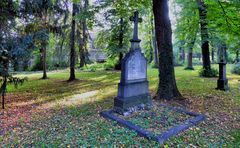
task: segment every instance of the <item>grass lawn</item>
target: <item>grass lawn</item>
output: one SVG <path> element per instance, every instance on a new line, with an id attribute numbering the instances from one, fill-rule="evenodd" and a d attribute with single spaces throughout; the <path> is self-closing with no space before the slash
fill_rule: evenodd
<path id="1" fill-rule="evenodd" d="M 147 147 L 160 146 L 156 142 L 140 137 L 134 132 L 120 126 L 99 116 L 99 112 L 112 108 L 113 104 L 113 100 L 117 92 L 117 84 L 120 78 L 120 72 L 107 71 L 88 72 L 76 71 L 77 81 L 71 82 L 66 81 L 69 75 L 68 71 L 55 71 L 48 73 L 49 79 L 40 81 L 41 73 L 18 74 L 21 76 L 26 76 L 30 79 L 17 89 L 10 85 L 8 88 L 8 92 L 6 104 L 6 110 L 0 110 L 0 145 L 6 147 L 30 147 L 34 146 L 39 147 L 63 147 L 80 145 L 85 147 L 90 146 L 132 146 L 130 145 Z M 215 91 L 217 78 L 204 78 L 198 77 L 198 71 L 200 67 L 195 67 L 196 71 L 191 71 L 183 70 L 185 67 L 176 67 L 175 71 L 178 88 L 186 100 L 182 101 L 160 101 L 163 103 L 185 108 L 191 111 L 205 114 L 208 118 L 199 125 L 184 132 L 175 137 L 170 138 L 164 145 L 166 147 L 180 146 L 181 147 L 191 146 L 206 147 L 218 147 L 222 146 L 229 147 L 240 147 L 240 76 L 231 74 L 228 66 L 228 70 L 229 85 L 231 89 L 229 92 Z M 149 69 L 148 74 L 151 94 L 154 95 L 158 84 L 158 73 L 157 69 Z"/>

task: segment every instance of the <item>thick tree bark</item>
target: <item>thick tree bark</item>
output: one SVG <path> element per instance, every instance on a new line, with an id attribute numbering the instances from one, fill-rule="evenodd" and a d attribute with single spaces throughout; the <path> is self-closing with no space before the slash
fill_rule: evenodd
<path id="1" fill-rule="evenodd" d="M 119 24 L 120 22 L 119 26 L 120 24 L 119 37 L 119 42 L 118 46 L 120 50 L 123 48 L 123 42 L 124 36 L 123 27 L 124 23 L 123 18 L 121 18 Z M 123 57 L 123 53 L 121 52 L 119 52 L 119 58 L 117 64 L 115 66 L 115 70 L 121 70 L 121 64 Z"/>
<path id="2" fill-rule="evenodd" d="M 159 57 L 159 84 L 156 98 L 159 99 L 169 99 L 182 97 L 181 96 L 180 92 L 179 92 L 176 84 L 173 59 L 172 34 L 171 25 L 169 17 L 168 0 L 153 0 L 153 8 L 155 23 L 156 35 L 158 47 Z"/>
<path id="3" fill-rule="evenodd" d="M 198 8 L 199 12 L 199 16 L 201 29 L 201 37 L 202 47 L 201 45 L 202 51 L 202 56 L 203 64 L 203 68 L 208 71 L 211 70 L 210 54 L 209 47 L 209 39 L 208 30 L 207 15 L 207 11 L 206 7 L 207 7 L 204 2 L 204 0 L 197 0 Z"/>
<path id="4" fill-rule="evenodd" d="M 71 34 L 70 47 L 70 76 L 69 81 L 75 80 L 76 79 L 75 76 L 75 57 L 76 59 L 75 52 L 75 24 L 76 26 L 75 17 L 76 13 L 77 5 L 73 3 L 72 18 Z"/>

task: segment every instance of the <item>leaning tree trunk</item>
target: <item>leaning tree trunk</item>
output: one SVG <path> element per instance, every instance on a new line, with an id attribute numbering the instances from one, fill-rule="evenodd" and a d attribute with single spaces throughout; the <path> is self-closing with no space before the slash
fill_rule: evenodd
<path id="1" fill-rule="evenodd" d="M 76 59 L 75 54 L 75 24 L 76 26 L 75 17 L 76 13 L 77 5 L 73 3 L 72 18 L 71 34 L 70 47 L 70 76 L 69 81 L 75 80 L 76 79 L 75 76 L 75 57 Z"/>
<path id="2" fill-rule="evenodd" d="M 203 68 L 203 69 L 207 71 L 211 70 L 210 54 L 209 47 L 209 39 L 208 30 L 207 26 L 208 28 L 207 17 L 207 6 L 205 5 L 204 0 L 197 0 L 198 8 L 199 12 L 199 16 L 201 29 L 201 37 L 202 47 L 201 45 L 202 51 Z"/>
<path id="3" fill-rule="evenodd" d="M 158 47 L 159 55 L 159 84 L 156 98 L 159 99 L 169 99 L 181 97 L 180 91 L 179 93 L 176 83 L 173 60 L 172 34 L 171 25 L 169 17 L 168 0 L 153 0 L 153 8 L 155 23 L 156 35 Z"/>
<path id="4" fill-rule="evenodd" d="M 121 50 L 123 47 L 123 41 L 124 37 L 123 28 L 124 22 L 122 17 L 120 20 L 120 24 L 119 37 L 119 41 L 118 48 Z M 115 66 L 115 70 L 121 70 L 121 63 L 123 58 L 123 54 L 120 50 L 119 57 L 119 59 L 116 65 Z"/>

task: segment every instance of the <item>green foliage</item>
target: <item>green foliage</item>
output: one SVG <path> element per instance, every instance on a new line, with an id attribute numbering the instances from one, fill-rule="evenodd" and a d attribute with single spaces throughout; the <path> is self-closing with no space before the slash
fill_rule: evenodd
<path id="1" fill-rule="evenodd" d="M 96 42 L 96 47 L 99 48 L 103 49 L 107 53 L 109 57 L 116 57 L 121 53 L 126 53 L 128 50 L 130 44 L 129 40 L 130 40 L 132 34 L 131 23 L 128 18 L 133 15 L 134 10 L 139 10 L 140 12 L 141 18 L 143 14 L 149 14 L 146 12 L 151 12 L 149 11 L 145 11 L 151 9 L 151 1 L 145 0 L 131 0 L 127 2 L 123 0 L 114 1 L 110 0 L 100 0 L 100 4 L 102 9 L 104 9 L 105 24 L 110 24 L 105 27 L 106 28 L 99 31 Z M 145 30 L 144 31 L 149 35 L 149 31 Z M 122 43 L 120 43 L 121 38 L 123 39 Z M 121 24 L 121 19 L 123 19 L 123 21 Z"/>
<path id="2" fill-rule="evenodd" d="M 100 70 L 113 70 L 115 66 L 117 61 L 113 59 L 109 59 L 107 62 L 103 63 L 95 63 L 84 66 L 86 67 L 81 68 L 81 70 L 93 71 Z"/>
<path id="3" fill-rule="evenodd" d="M 108 57 L 113 58 L 117 57 L 121 52 L 125 54 L 128 50 L 130 37 L 130 31 L 129 29 L 130 27 L 127 21 L 128 20 L 124 20 L 123 31 L 123 43 L 121 46 L 119 43 L 120 26 L 119 21 L 120 18 L 115 20 L 114 24 L 111 25 L 112 28 L 100 31 L 97 36 L 97 38 L 95 42 L 96 47 L 100 49 L 102 49 L 107 53 Z"/>
<path id="4" fill-rule="evenodd" d="M 234 63 L 232 70 L 230 71 L 234 74 L 236 74 L 240 75 L 240 62 L 235 64 Z"/>
<path id="5" fill-rule="evenodd" d="M 218 73 L 218 70 L 213 68 L 209 69 L 211 70 L 207 70 L 203 68 L 199 70 L 199 76 L 202 77 L 217 77 Z"/>
<path id="6" fill-rule="evenodd" d="M 159 67 L 159 65 L 157 65 L 153 60 L 150 64 L 150 67 L 156 69 L 160 68 Z"/>

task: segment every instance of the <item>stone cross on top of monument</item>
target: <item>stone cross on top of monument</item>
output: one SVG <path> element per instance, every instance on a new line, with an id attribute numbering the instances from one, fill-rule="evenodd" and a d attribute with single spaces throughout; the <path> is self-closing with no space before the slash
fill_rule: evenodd
<path id="1" fill-rule="evenodd" d="M 130 17 L 130 21 L 133 21 L 134 22 L 134 26 L 133 39 L 130 40 L 132 44 L 131 49 L 138 49 L 140 48 L 139 46 L 139 42 L 142 40 L 138 39 L 138 23 L 142 22 L 142 18 L 139 18 L 139 13 L 140 12 L 136 11 L 134 12 L 134 16 Z"/>

